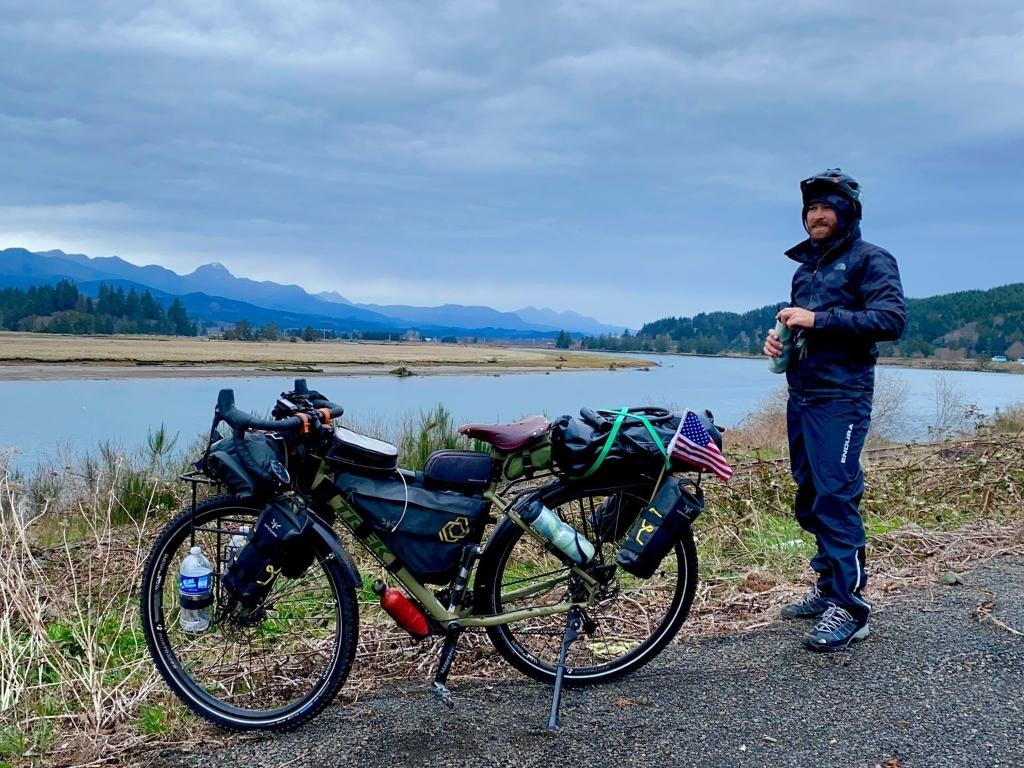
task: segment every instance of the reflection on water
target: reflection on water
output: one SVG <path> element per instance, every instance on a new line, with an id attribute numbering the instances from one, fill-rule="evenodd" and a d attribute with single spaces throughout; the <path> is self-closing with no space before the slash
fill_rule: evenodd
<path id="1" fill-rule="evenodd" d="M 763 360 L 663 356 L 654 358 L 662 365 L 649 371 L 631 370 L 513 374 L 494 376 L 451 375 L 403 378 L 388 376 L 334 377 L 314 374 L 307 377 L 310 385 L 346 407 L 345 419 L 357 423 L 394 423 L 401 415 L 444 403 L 458 421 L 503 421 L 538 412 L 550 417 L 577 412 L 581 406 L 615 408 L 625 405 L 663 405 L 674 408 L 711 409 L 720 424 L 735 424 L 785 382 L 783 377 L 770 374 Z M 57 444 L 65 444 L 73 456 L 109 439 L 128 449 L 144 444 L 148 428 L 164 423 L 171 434 L 180 433 L 182 445 L 208 430 L 219 388 L 234 388 L 238 406 L 266 415 L 280 391 L 291 389 L 293 379 L 271 377 L 235 378 L 24 381 L 0 382 L 4 416 L 0 421 L 0 449 L 18 448 L 18 466 L 27 467 L 54 453 Z M 1024 376 L 973 372 L 945 372 L 886 367 L 880 374 L 902 384 L 906 392 L 902 438 L 924 440 L 935 418 L 937 384 L 939 380 L 987 413 L 1007 404 L 1024 401 Z"/>

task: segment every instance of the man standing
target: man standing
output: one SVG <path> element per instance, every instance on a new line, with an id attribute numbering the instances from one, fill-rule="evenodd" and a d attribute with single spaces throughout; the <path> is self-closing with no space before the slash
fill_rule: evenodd
<path id="1" fill-rule="evenodd" d="M 801 181 L 803 226 L 810 237 L 785 253 L 799 265 L 792 281 L 791 305 L 778 313 L 777 319 L 792 331 L 793 346 L 786 371 L 789 388 L 787 417 L 792 473 L 798 487 L 794 509 L 800 526 L 816 537 L 817 555 L 810 561 L 818 582 L 801 602 L 782 609 L 785 618 L 815 618 L 817 623 L 804 637 L 805 646 L 814 650 L 837 650 L 868 636 L 870 605 L 860 595 L 867 581 L 865 566 L 865 532 L 859 509 L 865 483 L 859 460 L 870 422 L 878 341 L 899 339 L 905 326 L 905 304 L 896 260 L 886 251 L 861 239 L 861 187 L 855 179 L 835 168 Z M 782 355 L 782 344 L 773 329 L 764 343 L 764 353 L 772 358 Z"/>

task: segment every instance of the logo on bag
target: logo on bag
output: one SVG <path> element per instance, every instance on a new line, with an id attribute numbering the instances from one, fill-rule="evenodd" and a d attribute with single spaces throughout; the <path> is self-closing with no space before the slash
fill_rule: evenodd
<path id="1" fill-rule="evenodd" d="M 645 521 L 641 521 L 636 537 L 635 536 L 637 544 L 642 544 L 644 543 L 641 538 L 644 534 L 652 533 L 657 529 L 654 525 Z"/>
<path id="2" fill-rule="evenodd" d="M 454 543 L 466 537 L 470 531 L 468 518 L 461 516 L 449 522 L 444 525 L 439 532 L 439 539 L 446 543 Z"/>

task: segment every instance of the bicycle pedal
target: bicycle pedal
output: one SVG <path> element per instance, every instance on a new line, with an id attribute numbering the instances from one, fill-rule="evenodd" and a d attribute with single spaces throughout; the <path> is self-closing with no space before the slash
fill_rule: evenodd
<path id="1" fill-rule="evenodd" d="M 436 699 L 450 709 L 454 707 L 454 700 L 451 692 L 444 684 L 437 682 L 433 682 L 433 692 L 435 699 Z"/>

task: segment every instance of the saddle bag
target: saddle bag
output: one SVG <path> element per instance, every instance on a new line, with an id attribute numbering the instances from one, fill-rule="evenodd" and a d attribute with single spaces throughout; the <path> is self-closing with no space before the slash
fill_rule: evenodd
<path id="1" fill-rule="evenodd" d="M 536 474 L 551 469 L 553 463 L 552 454 L 552 443 L 550 437 L 545 435 L 516 452 L 511 453 L 506 457 L 501 471 L 503 479 L 507 481 L 512 481 L 522 478 L 531 478 Z"/>
<path id="2" fill-rule="evenodd" d="M 655 572 L 663 559 L 683 536 L 704 507 L 704 498 L 702 490 L 690 481 L 669 477 L 659 489 L 652 501 L 639 515 L 616 556 L 616 563 L 625 571 L 640 578 L 650 578 Z"/>
<path id="3" fill-rule="evenodd" d="M 229 553 L 227 566 L 222 579 L 222 586 L 246 606 L 254 607 L 267 595 L 278 575 L 297 579 L 309 568 L 315 558 L 313 522 L 302 500 L 293 494 L 272 499 L 261 512 L 247 542 L 237 552 Z"/>
<path id="4" fill-rule="evenodd" d="M 425 583 L 448 584 L 457 573 L 463 547 L 468 544 L 480 544 L 488 518 L 489 501 L 481 497 L 464 495 L 450 490 L 437 490 L 424 487 L 425 477 L 395 473 L 389 478 L 370 477 L 353 473 L 337 473 L 334 485 L 347 503 L 360 513 L 388 548 L 410 572 Z"/>

